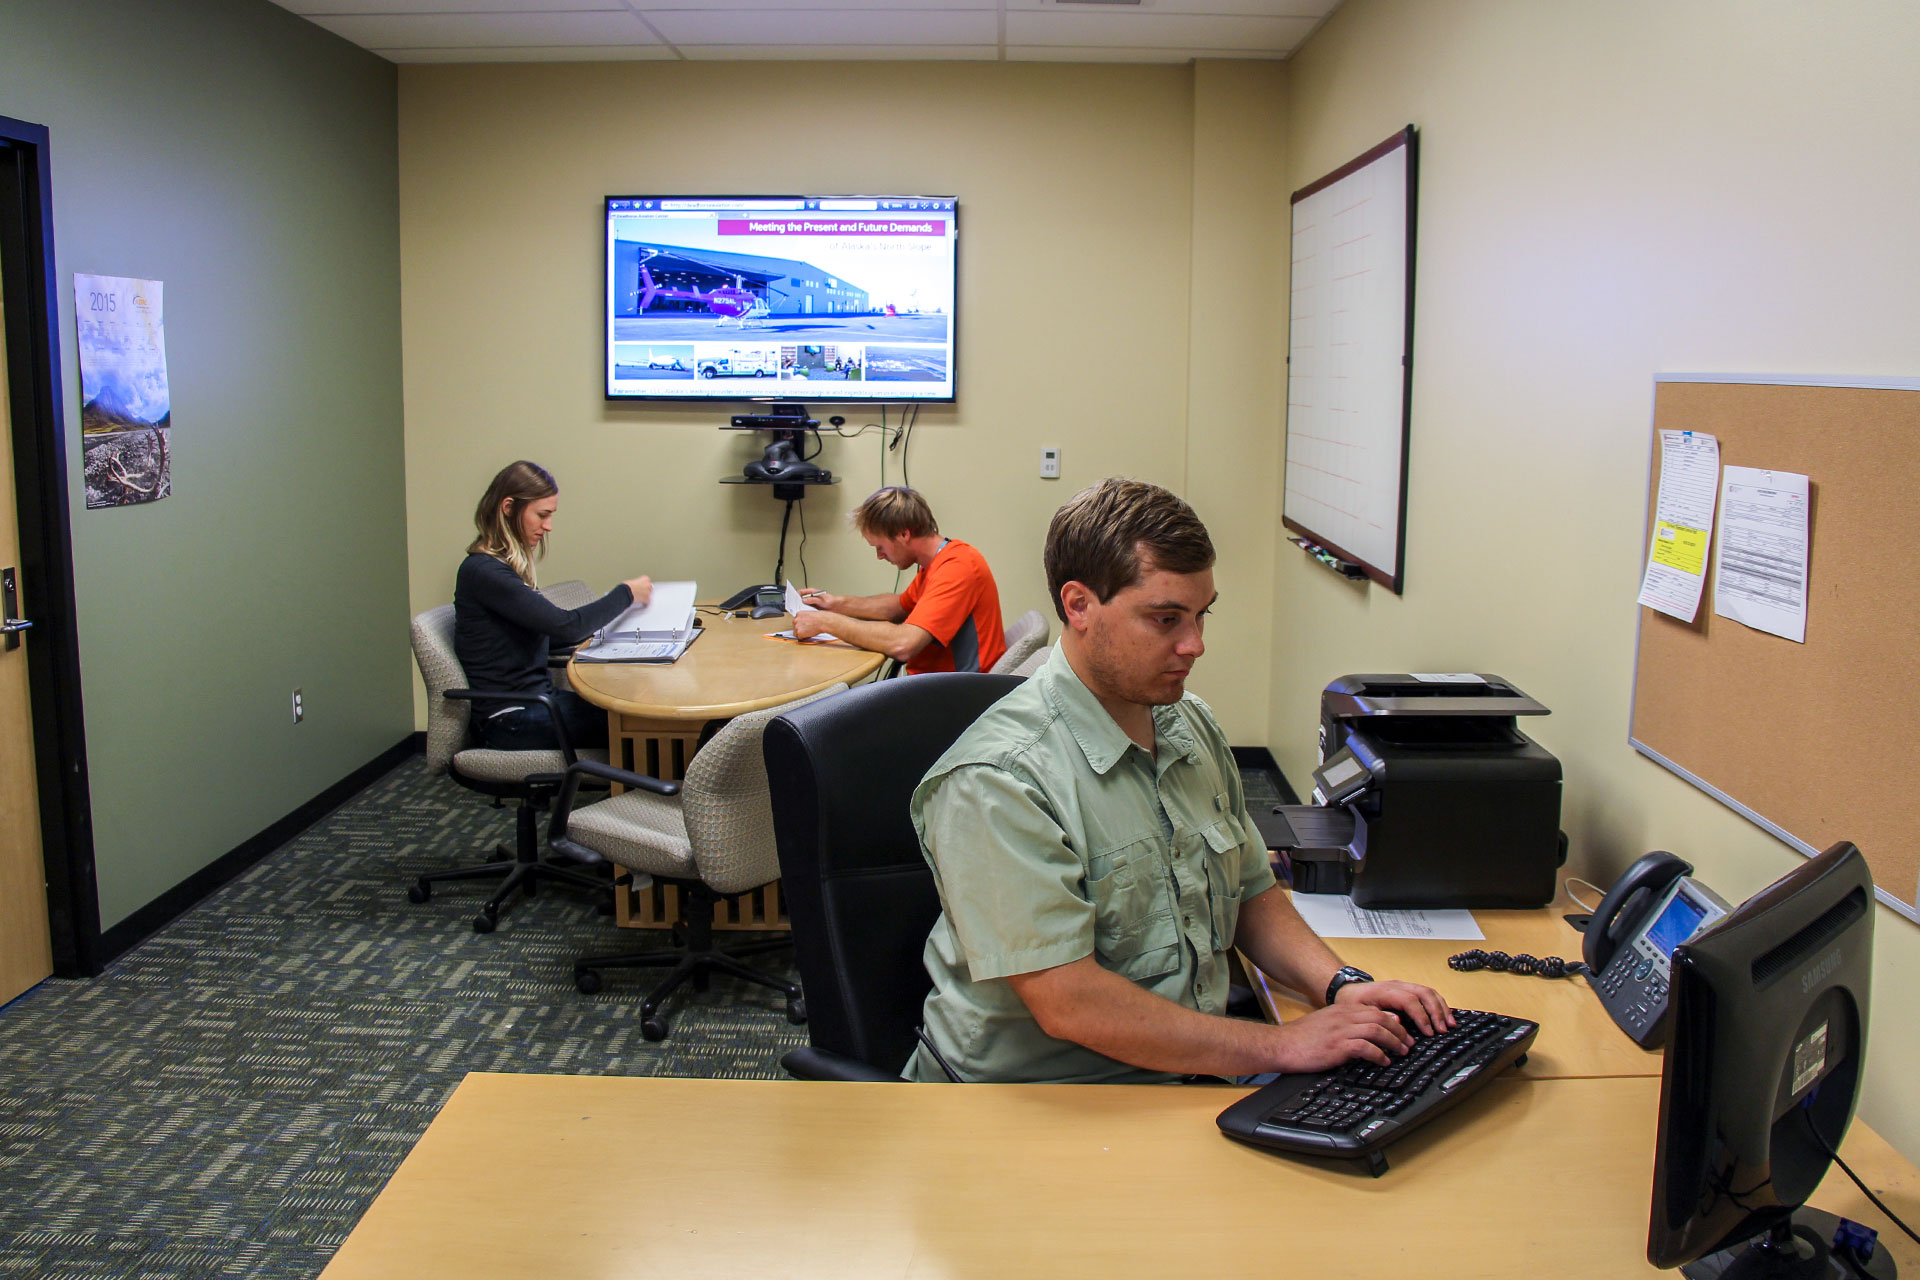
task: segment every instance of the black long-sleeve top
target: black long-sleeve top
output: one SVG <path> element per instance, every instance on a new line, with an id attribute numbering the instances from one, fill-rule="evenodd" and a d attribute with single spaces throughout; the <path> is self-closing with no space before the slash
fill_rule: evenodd
<path id="1" fill-rule="evenodd" d="M 455 593 L 455 652 L 473 689 L 540 694 L 552 688 L 547 669 L 550 642 L 575 645 L 618 616 L 634 602 L 631 589 L 623 582 L 595 602 L 572 611 L 560 608 L 522 581 L 506 562 L 485 553 L 469 553 L 458 570 Z M 475 715 L 486 716 L 511 704 L 475 702 Z"/>

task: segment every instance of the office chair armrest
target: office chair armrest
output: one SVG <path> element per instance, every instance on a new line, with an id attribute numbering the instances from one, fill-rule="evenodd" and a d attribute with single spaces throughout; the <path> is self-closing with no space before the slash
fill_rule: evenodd
<path id="1" fill-rule="evenodd" d="M 678 795 L 682 783 L 639 774 L 593 760 L 574 760 L 567 768 L 559 795 L 554 805 L 549 825 L 549 845 L 579 857 L 581 847 L 566 839 L 566 827 L 579 787 L 584 779 L 596 779 L 667 796 Z M 588 853 L 590 857 L 597 858 L 597 854 Z"/>
<path id="2" fill-rule="evenodd" d="M 811 1081 L 875 1082 L 899 1082 L 903 1079 L 898 1072 L 888 1072 L 857 1059 L 828 1050 L 808 1046 L 791 1051 L 782 1057 L 781 1066 L 796 1079 Z"/>
<path id="3" fill-rule="evenodd" d="M 540 705 L 545 708 L 556 735 L 559 747 L 570 766 L 578 762 L 561 712 L 550 694 L 525 694 L 463 689 L 446 690 L 443 696 L 451 700 L 504 702 L 524 706 Z"/>

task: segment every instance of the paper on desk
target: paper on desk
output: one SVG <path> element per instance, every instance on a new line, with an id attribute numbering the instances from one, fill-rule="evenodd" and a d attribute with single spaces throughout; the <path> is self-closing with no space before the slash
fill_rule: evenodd
<path id="1" fill-rule="evenodd" d="M 1710 434 L 1687 431 L 1661 431 L 1661 479 L 1657 497 L 1654 528 L 1638 603 L 1690 623 L 1697 613 L 1711 541 L 1719 468 L 1718 440 Z"/>
<path id="2" fill-rule="evenodd" d="M 1805 475 L 1729 465 L 1723 471 L 1721 501 L 1721 545 L 1715 574 L 1714 609 L 1717 615 L 1804 644 L 1809 543 L 1809 479 Z"/>
<path id="3" fill-rule="evenodd" d="M 630 607 L 602 629 L 602 636 L 609 639 L 617 637 L 639 637 L 644 639 L 663 640 L 683 637 L 692 629 L 697 583 L 692 581 L 654 582 L 648 604 Z"/>
<path id="4" fill-rule="evenodd" d="M 1437 909 L 1377 911 L 1356 907 L 1349 896 L 1295 892 L 1290 899 L 1306 923 L 1323 938 L 1376 938 L 1458 940 L 1482 940 L 1485 936 L 1468 909 Z"/>
<path id="5" fill-rule="evenodd" d="M 797 617 L 801 612 L 816 611 L 816 607 L 804 602 L 794 585 L 789 580 L 784 583 L 784 608 L 789 615 Z M 801 641 L 790 631 L 778 633 L 773 633 L 773 637 L 792 640 L 803 643 L 838 641 L 838 637 L 829 632 L 823 631 L 808 640 Z"/>

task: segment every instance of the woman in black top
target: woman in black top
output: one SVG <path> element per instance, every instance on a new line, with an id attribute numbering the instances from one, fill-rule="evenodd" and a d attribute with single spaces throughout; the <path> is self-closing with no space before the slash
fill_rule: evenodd
<path id="1" fill-rule="evenodd" d="M 557 484 L 546 470 L 526 460 L 506 466 L 494 479 L 476 509 L 475 522 L 478 533 L 458 571 L 455 594 L 455 651 L 473 690 L 551 695 L 559 706 L 572 746 L 605 746 L 608 741 L 606 713 L 570 691 L 556 691 L 548 675 L 549 643 L 571 645 L 582 641 L 636 603 L 645 604 L 651 595 L 651 580 L 644 575 L 623 582 L 595 602 L 573 611 L 557 607 L 535 588 L 533 560 L 543 555 L 557 505 Z M 472 704 L 477 736 L 482 746 L 511 750 L 558 747 L 551 718 L 544 708 L 482 701 Z"/>

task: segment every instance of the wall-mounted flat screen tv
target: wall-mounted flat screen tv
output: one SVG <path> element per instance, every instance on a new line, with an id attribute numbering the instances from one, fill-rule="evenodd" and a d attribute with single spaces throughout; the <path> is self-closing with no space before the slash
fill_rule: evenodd
<path id="1" fill-rule="evenodd" d="M 608 196 L 606 203 L 605 369 L 608 398 L 809 400 L 814 401 L 951 401 L 955 390 L 956 200 L 939 196 Z"/>

